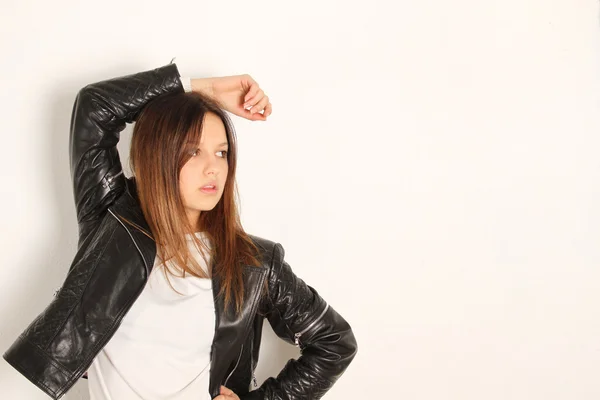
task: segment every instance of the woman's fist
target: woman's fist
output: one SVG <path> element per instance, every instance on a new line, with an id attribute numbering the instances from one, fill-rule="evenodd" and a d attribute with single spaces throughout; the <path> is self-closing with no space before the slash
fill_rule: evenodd
<path id="1" fill-rule="evenodd" d="M 219 102 L 222 107 L 233 114 L 251 120 L 260 120 L 265 121 L 268 116 L 272 113 L 272 107 L 269 98 L 259 86 L 257 82 L 248 74 L 219 77 L 195 79 L 191 81 L 193 91 L 199 92 L 205 94 Z"/>
<path id="2" fill-rule="evenodd" d="M 220 395 L 214 398 L 213 400 L 240 400 L 240 399 L 233 391 L 226 387 L 222 385 L 221 384 L 220 391 Z"/>

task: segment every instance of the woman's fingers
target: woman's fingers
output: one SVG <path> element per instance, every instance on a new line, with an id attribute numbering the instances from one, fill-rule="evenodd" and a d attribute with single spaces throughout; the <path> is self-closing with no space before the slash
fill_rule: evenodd
<path id="1" fill-rule="evenodd" d="M 262 92 L 262 90 L 256 82 L 253 82 L 250 87 L 248 91 L 244 97 L 244 108 L 246 108 L 256 103 L 255 99 L 254 99 L 258 94 Z"/>
<path id="2" fill-rule="evenodd" d="M 263 90 L 259 88 L 257 92 L 251 97 L 247 100 L 245 102 L 245 108 L 256 105 L 265 95 Z"/>
<path id="3" fill-rule="evenodd" d="M 263 115 L 265 118 L 269 116 L 272 112 L 272 104 L 269 102 L 265 108 L 265 113 L 264 111 Z"/>
<path id="4" fill-rule="evenodd" d="M 230 389 L 222 385 L 221 384 L 220 391 L 220 395 L 216 397 L 212 400 L 239 400 L 239 397 Z"/>
<path id="5" fill-rule="evenodd" d="M 263 98 L 251 108 L 250 113 L 253 114 L 261 111 L 264 110 L 264 109 L 269 102 L 269 100 L 268 96 L 264 96 Z"/>
<path id="6" fill-rule="evenodd" d="M 266 117 L 262 114 L 257 112 L 258 113 L 250 114 L 249 111 L 248 111 L 246 116 L 244 117 L 252 121 L 266 121 Z"/>
<path id="7" fill-rule="evenodd" d="M 253 120 L 265 120 L 272 112 L 272 106 L 269 100 L 268 96 L 265 96 L 249 110 L 245 110 L 246 114 L 246 118 Z M 263 112 L 261 115 L 261 111 Z"/>
<path id="8" fill-rule="evenodd" d="M 220 394 L 229 395 L 233 394 L 234 392 L 230 389 L 225 386 L 221 385 L 220 388 Z"/>

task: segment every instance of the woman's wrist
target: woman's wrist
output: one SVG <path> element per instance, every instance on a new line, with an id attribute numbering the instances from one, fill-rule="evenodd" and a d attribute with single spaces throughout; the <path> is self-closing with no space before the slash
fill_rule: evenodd
<path id="1" fill-rule="evenodd" d="M 213 78 L 195 78 L 191 80 L 191 87 L 193 92 L 197 92 L 208 96 L 212 98 L 214 95 L 213 82 Z"/>

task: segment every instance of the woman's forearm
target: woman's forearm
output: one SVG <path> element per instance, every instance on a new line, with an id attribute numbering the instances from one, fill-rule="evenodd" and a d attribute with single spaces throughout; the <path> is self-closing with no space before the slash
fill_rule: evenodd
<path id="1" fill-rule="evenodd" d="M 215 92 L 214 94 L 214 88 L 213 83 L 215 78 L 192 78 L 191 83 L 192 91 L 200 93 L 214 99 Z"/>

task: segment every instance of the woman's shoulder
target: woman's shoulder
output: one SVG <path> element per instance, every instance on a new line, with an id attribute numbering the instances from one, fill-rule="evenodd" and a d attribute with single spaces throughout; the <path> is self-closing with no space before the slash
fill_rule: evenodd
<path id="1" fill-rule="evenodd" d="M 246 233 L 248 236 L 253 242 L 255 244 L 260 248 L 265 251 L 270 251 L 272 252 L 277 242 L 274 241 L 270 239 L 260 236 L 254 234 Z"/>
<path id="2" fill-rule="evenodd" d="M 248 236 L 257 247 L 259 251 L 259 255 L 264 266 L 268 267 L 272 266 L 274 261 L 282 258 L 284 253 L 284 249 L 280 243 L 274 240 L 253 234 L 246 233 Z"/>
<path id="3" fill-rule="evenodd" d="M 270 256 L 274 252 L 276 247 L 278 244 L 276 241 L 260 236 L 254 234 L 246 233 L 247 235 L 258 248 L 262 256 Z"/>

